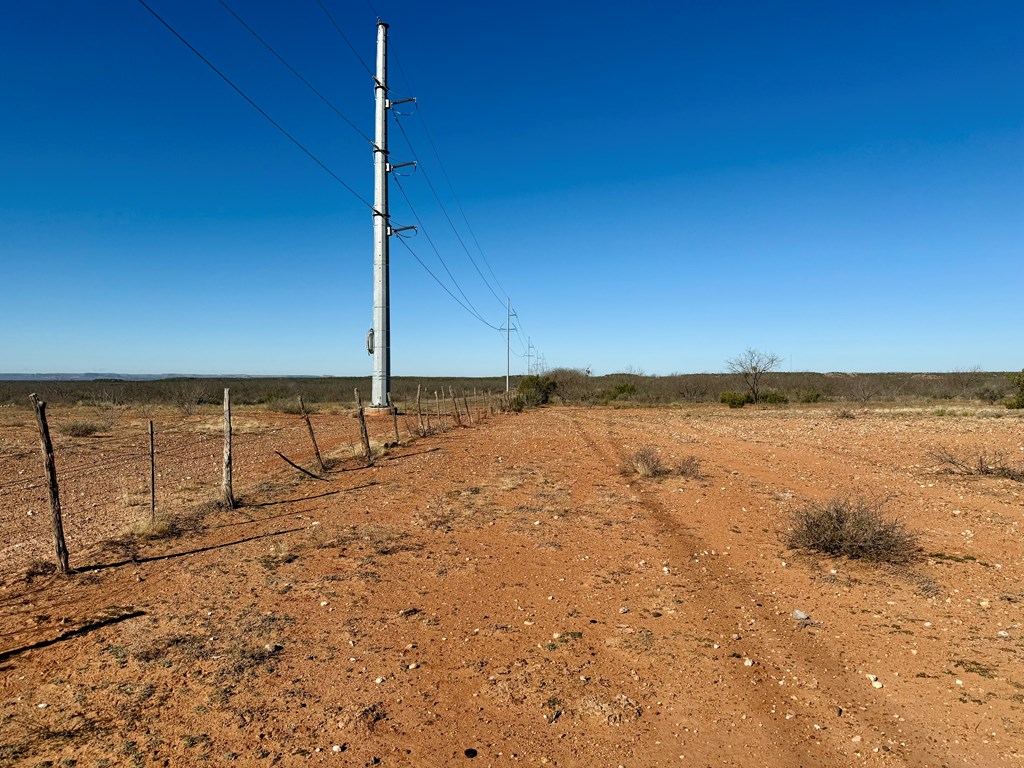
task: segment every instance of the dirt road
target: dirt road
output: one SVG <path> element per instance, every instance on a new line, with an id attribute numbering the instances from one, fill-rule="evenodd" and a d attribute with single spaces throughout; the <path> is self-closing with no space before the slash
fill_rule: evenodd
<path id="1" fill-rule="evenodd" d="M 503 417 L 396 447 L 372 469 L 345 464 L 331 482 L 292 479 L 273 456 L 251 458 L 280 488 L 233 512 L 210 513 L 206 527 L 123 554 L 99 548 L 73 578 L 10 578 L 0 593 L 0 760 L 11 764 L 186 765 L 204 760 L 254 765 L 843 766 L 862 763 L 900 766 L 1017 765 L 1024 742 L 1024 647 L 1021 524 L 1024 486 L 1011 480 L 948 474 L 928 459 L 935 448 L 1000 451 L 1019 463 L 1024 457 L 1021 420 L 885 411 L 840 420 L 829 410 L 625 410 L 553 408 Z M 863 564 L 789 552 L 781 540 L 790 512 L 805 501 L 849 494 L 885 498 L 884 510 L 922 533 L 923 557 L 909 569 Z M 643 446 L 654 447 L 669 468 L 696 456 L 700 477 L 642 478 L 623 470 L 624 459 Z"/>

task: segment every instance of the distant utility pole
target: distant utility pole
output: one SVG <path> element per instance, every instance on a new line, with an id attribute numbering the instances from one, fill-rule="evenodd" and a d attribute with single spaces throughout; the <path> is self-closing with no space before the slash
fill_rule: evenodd
<path id="1" fill-rule="evenodd" d="M 506 325 L 504 329 L 506 332 L 506 393 L 510 392 L 510 333 L 513 328 L 511 325 L 511 317 L 515 314 L 511 310 L 510 298 L 507 298 L 507 314 Z"/>
<path id="2" fill-rule="evenodd" d="M 533 356 L 533 352 L 534 348 L 530 339 L 528 336 L 528 344 L 526 354 L 525 356 L 527 360 L 527 375 L 532 375 L 531 359 Z"/>
<path id="3" fill-rule="evenodd" d="M 375 187 L 373 222 L 374 226 L 374 294 L 372 340 L 373 368 L 371 407 L 387 407 L 390 402 L 391 370 L 390 359 L 389 245 L 388 166 L 388 142 L 387 119 L 388 99 L 387 76 L 387 37 L 388 23 L 377 21 L 377 51 L 375 87 L 375 140 L 374 153 Z"/>

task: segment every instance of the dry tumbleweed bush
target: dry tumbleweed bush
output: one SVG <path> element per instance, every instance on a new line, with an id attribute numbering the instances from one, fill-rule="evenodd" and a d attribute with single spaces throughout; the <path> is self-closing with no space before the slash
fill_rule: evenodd
<path id="1" fill-rule="evenodd" d="M 810 549 L 830 555 L 888 563 L 906 563 L 914 559 L 919 550 L 917 534 L 911 531 L 899 520 L 888 521 L 883 518 L 877 504 L 861 499 L 835 498 L 826 502 L 812 503 L 794 513 L 792 526 L 787 538 L 787 545 L 795 549 Z"/>

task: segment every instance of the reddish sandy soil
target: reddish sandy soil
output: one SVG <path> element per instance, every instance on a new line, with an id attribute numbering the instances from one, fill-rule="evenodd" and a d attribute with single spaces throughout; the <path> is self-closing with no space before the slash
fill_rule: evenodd
<path id="1" fill-rule="evenodd" d="M 492 417 L 471 427 L 402 443 L 370 469 L 349 458 L 354 422 L 347 414 L 315 416 L 331 455 L 347 457 L 324 482 L 302 477 L 272 454 L 277 449 L 311 466 L 295 416 L 243 412 L 238 471 L 242 509 L 209 511 L 176 537 L 101 543 L 147 511 L 142 458 L 121 457 L 90 477 L 66 458 L 72 576 L 32 575 L 47 552 L 45 501 L 28 480 L 1 490 L 7 550 L 0 566 L 0 764 L 36 766 L 241 765 L 466 766 L 979 766 L 1024 765 L 1024 544 L 1024 482 L 948 472 L 930 457 L 942 447 L 969 457 L 1001 451 L 1012 464 L 1024 464 L 1024 420 L 881 409 L 840 419 L 830 410 L 552 409 Z M 794 552 L 782 544 L 790 514 L 805 503 L 848 494 L 870 495 L 922 534 L 920 559 L 908 567 L 885 566 Z M 206 416 L 211 442 L 195 453 L 186 473 L 166 466 L 174 455 L 191 456 L 195 428 L 166 450 L 163 483 L 173 506 L 217 481 L 216 419 Z M 30 421 L 7 418 L 0 483 L 37 475 L 39 460 Z M 622 471 L 625 455 L 651 445 L 670 467 L 697 456 L 702 477 L 641 478 Z M 64 440 L 59 447 L 71 457 L 107 444 L 107 459 L 145 419 L 123 415 L 106 438 Z M 386 436 L 389 420 L 379 420 L 370 431 Z M 104 493 L 117 498 L 91 508 Z"/>

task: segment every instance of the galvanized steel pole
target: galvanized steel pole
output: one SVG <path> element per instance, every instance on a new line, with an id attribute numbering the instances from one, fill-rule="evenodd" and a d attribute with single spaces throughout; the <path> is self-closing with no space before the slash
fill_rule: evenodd
<path id="1" fill-rule="evenodd" d="M 507 310 L 506 333 L 506 393 L 509 393 L 510 389 L 509 380 L 510 382 L 510 332 L 511 328 L 510 321 L 511 315 L 510 298 L 507 298 Z"/>
<path id="2" fill-rule="evenodd" d="M 375 86 L 376 127 L 374 156 L 375 164 L 374 239 L 373 374 L 370 407 L 387 407 L 390 402 L 391 371 L 390 357 L 389 253 L 388 163 L 387 113 L 388 106 L 387 72 L 387 36 L 388 24 L 378 21 L 377 56 Z"/>

